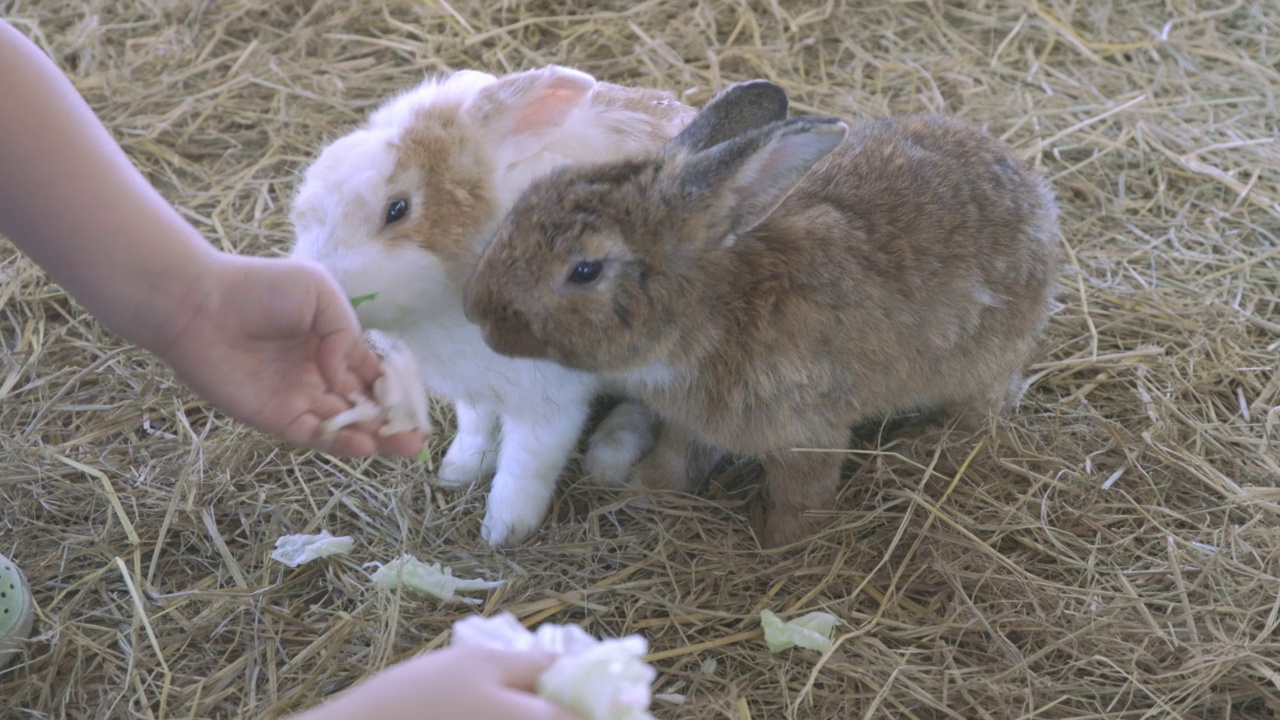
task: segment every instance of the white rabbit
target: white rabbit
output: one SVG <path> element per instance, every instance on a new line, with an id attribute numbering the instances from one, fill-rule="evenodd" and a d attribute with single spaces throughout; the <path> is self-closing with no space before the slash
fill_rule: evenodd
<path id="1" fill-rule="evenodd" d="M 592 400 L 606 390 L 598 376 L 545 361 L 505 358 L 486 346 L 478 327 L 464 319 L 461 289 L 503 214 L 535 178 L 566 164 L 614 159 L 660 147 L 691 120 L 696 111 L 665 91 L 609 85 L 571 68 L 549 66 L 500 77 L 469 70 L 431 78 L 377 107 L 362 126 L 328 145 L 305 171 L 290 214 L 297 238 L 290 255 L 323 263 L 350 296 L 375 295 L 355 309 L 364 327 L 401 339 L 415 355 L 430 393 L 454 401 L 459 429 L 436 474 L 442 486 L 464 486 L 495 474 L 481 531 L 490 545 L 510 545 L 524 540 L 545 517 L 558 479 L 579 437 Z M 607 483 L 624 484 L 632 464 L 653 445 L 652 419 L 642 407 L 623 402 L 591 438 L 586 456 L 587 471 Z"/>

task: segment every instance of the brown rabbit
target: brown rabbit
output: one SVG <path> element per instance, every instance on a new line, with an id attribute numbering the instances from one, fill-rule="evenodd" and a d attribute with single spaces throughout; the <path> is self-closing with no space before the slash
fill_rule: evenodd
<path id="1" fill-rule="evenodd" d="M 498 354 L 552 360 L 565 366 L 611 375 L 664 420 L 659 444 L 636 466 L 634 482 L 642 487 L 688 489 L 722 453 L 762 459 L 771 503 L 763 536 L 767 548 L 801 540 L 816 527 L 804 512 L 833 507 L 850 428 L 858 422 L 903 411 L 936 409 L 977 420 L 1016 401 L 1022 392 L 1021 370 L 1049 313 L 1057 268 L 1057 208 L 1049 186 L 992 137 L 959 120 L 936 116 L 909 116 L 849 125 L 833 119 L 795 118 L 762 109 L 760 88 L 779 88 L 755 80 L 723 90 L 661 153 L 554 172 L 529 187 L 504 220 L 465 289 L 465 311 Z"/>

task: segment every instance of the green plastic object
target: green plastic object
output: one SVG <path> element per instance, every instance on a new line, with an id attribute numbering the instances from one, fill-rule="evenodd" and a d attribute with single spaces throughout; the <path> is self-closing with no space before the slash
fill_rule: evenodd
<path id="1" fill-rule="evenodd" d="M 4 669 L 16 655 L 20 653 L 25 642 L 31 635 L 33 616 L 33 604 L 28 583 L 18 567 L 5 556 L 0 555 L 0 670 Z"/>

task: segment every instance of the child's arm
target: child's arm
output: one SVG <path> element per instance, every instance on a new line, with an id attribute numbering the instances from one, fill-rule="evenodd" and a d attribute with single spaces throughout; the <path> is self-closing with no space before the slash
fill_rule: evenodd
<path id="1" fill-rule="evenodd" d="M 425 437 L 418 431 L 381 439 L 370 425 L 352 426 L 327 439 L 319 432 L 322 421 L 348 407 L 348 393 L 361 388 L 367 393 L 382 364 L 364 343 L 354 312 L 332 278 L 318 265 L 291 260 L 242 257 L 217 251 L 161 197 L 132 164 L 73 86 L 44 54 L 10 24 L 0 20 L 0 232 L 31 257 L 105 325 L 158 356 L 190 387 L 237 420 L 295 443 L 342 454 L 365 455 L 379 451 L 414 456 Z"/>
<path id="2" fill-rule="evenodd" d="M 50 276 L 110 328 L 150 351 L 162 347 L 186 319 L 180 314 L 194 305 L 192 295 L 204 292 L 218 254 L 145 180 L 67 79 L 39 49 L 9 24 L 0 20 L 0 162 L 0 231 L 49 272 Z"/>

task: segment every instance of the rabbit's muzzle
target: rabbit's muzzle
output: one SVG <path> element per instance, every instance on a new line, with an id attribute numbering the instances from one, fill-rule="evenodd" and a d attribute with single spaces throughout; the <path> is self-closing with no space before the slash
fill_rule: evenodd
<path id="1" fill-rule="evenodd" d="M 496 353 L 509 357 L 538 359 L 547 358 L 547 346 L 534 335 L 528 316 L 505 299 L 496 297 L 491 293 L 469 293 L 464 308 L 467 319 L 481 328 L 485 343 Z"/>

